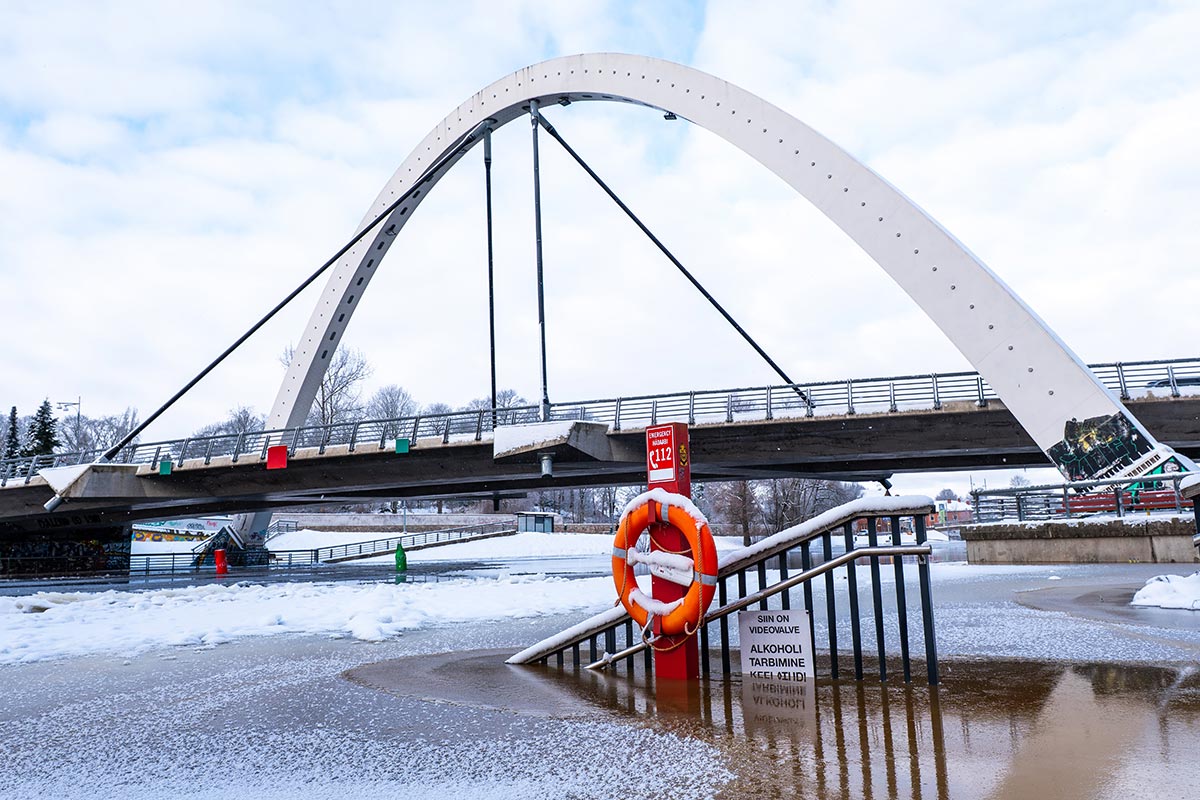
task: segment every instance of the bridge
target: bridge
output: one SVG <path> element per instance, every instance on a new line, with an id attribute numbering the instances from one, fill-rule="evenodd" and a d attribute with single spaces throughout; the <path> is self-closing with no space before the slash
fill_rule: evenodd
<path id="1" fill-rule="evenodd" d="M 1090 369 L 1004 283 L 939 224 L 874 172 L 796 118 L 739 87 L 688 67 L 645 57 L 601 53 L 559 58 L 520 70 L 480 90 L 437 124 L 385 184 L 350 241 L 123 441 L 107 451 L 0 465 L 0 533 L 98 529 L 138 519 L 374 497 L 477 495 L 544 487 L 641 482 L 638 427 L 672 418 L 693 422 L 696 479 L 807 475 L 878 481 L 897 471 L 989 466 L 1055 465 L 1069 479 L 1102 479 L 1195 469 L 1190 457 L 1200 443 L 1195 402 L 1183 390 L 1200 382 L 1195 360 L 1098 365 Z M 525 117 L 531 123 L 539 290 L 542 272 L 538 139 L 542 131 L 557 141 L 785 381 L 777 386 L 564 404 L 550 403 L 545 364 L 545 315 L 538 291 L 543 373 L 538 406 L 305 428 L 304 424 L 333 354 L 390 246 L 444 174 L 480 144 L 489 170 L 491 132 Z M 895 280 L 979 372 L 809 384 L 789 377 L 594 172 L 547 119 L 543 109 L 589 101 L 639 104 L 707 128 L 771 170 L 841 228 Z M 328 280 L 304 329 L 262 433 L 134 444 L 142 430 L 326 271 Z M 286 444 L 291 460 L 286 470 L 262 470 L 267 448 Z M 1135 399 L 1149 387 L 1158 398 Z M 261 512 L 249 528 L 266 527 Z"/>
<path id="2" fill-rule="evenodd" d="M 80 530 L 170 515 L 212 514 L 309 503 L 356 502 L 379 498 L 489 497 L 497 493 L 584 486 L 644 483 L 641 430 L 647 425 L 679 420 L 692 425 L 693 474 L 703 481 L 811 476 L 856 481 L 884 481 L 897 472 L 1052 465 L 979 373 L 962 372 L 679 393 L 549 405 L 549 420 L 561 435 L 564 422 L 580 421 L 589 432 L 597 428 L 606 444 L 581 447 L 564 442 L 541 442 L 530 454 L 498 452 L 496 440 L 521 430 L 543 431 L 539 407 L 531 406 L 470 411 L 131 444 L 116 457 L 122 480 L 75 486 L 65 512 L 53 518 L 43 510 L 55 488 L 39 471 L 89 465 L 101 452 L 91 451 L 0 461 L 0 532 L 49 530 L 48 519 Z M 1200 455 L 1200 397 L 1187 394 L 1200 376 L 1200 359 L 1094 364 L 1092 368 L 1163 443 L 1186 455 Z M 269 472 L 263 467 L 268 447 L 288 446 L 288 469 Z M 539 453 L 551 451 L 556 460 L 550 475 L 541 474 Z M 409 451 L 397 454 L 397 440 Z"/>

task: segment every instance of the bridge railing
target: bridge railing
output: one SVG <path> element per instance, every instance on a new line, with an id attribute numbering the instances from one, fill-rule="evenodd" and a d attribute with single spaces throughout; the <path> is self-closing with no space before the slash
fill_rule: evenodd
<path id="1" fill-rule="evenodd" d="M 888 666 L 881 558 L 891 558 L 894 577 L 896 635 L 904 681 L 911 681 L 910 638 L 905 578 L 905 558 L 915 558 L 927 676 L 931 686 L 939 682 L 929 566 L 930 545 L 926 541 L 925 518 L 934 509 L 926 497 L 864 499 L 848 503 L 743 549 L 725 555 L 719 568 L 717 598 L 699 630 L 700 670 L 706 678 L 717 668 L 727 675 L 734 671 L 729 618 L 737 610 L 755 607 L 765 611 L 773 600 L 783 611 L 793 607 L 792 590 L 800 590 L 803 607 L 807 612 L 814 651 L 819 644 L 815 631 L 813 581 L 824 581 L 825 654 L 822 660 L 829 676 L 838 679 L 841 668 L 839 661 L 839 613 L 834 570 L 844 567 L 848 585 L 847 606 L 855 680 L 864 679 L 863 633 L 856 561 L 866 560 L 870 568 L 871 602 L 877 666 L 881 680 L 886 680 Z M 630 676 L 639 668 L 649 672 L 653 654 L 629 615 L 616 606 L 509 657 L 508 664 L 550 664 L 569 669 L 623 667 Z M 868 547 L 856 547 L 855 529 L 860 526 L 867 528 Z M 904 543 L 902 529 L 908 527 L 913 537 Z M 709 644 L 719 642 L 719 655 Z M 778 575 L 771 583 L 768 569 Z M 798 565 L 800 572 L 788 575 Z"/>
<path id="2" fill-rule="evenodd" d="M 707 390 L 550 404 L 550 420 L 582 419 L 606 423 L 616 430 L 636 428 L 661 422 L 726 423 L 824 415 L 895 412 L 931 408 L 938 411 L 948 403 L 972 402 L 981 408 L 998 396 L 981 376 L 972 372 L 948 373 L 830 381 L 719 390 Z M 287 444 L 290 453 L 299 448 L 316 448 L 322 453 L 331 446 L 346 446 L 351 452 L 366 447 L 385 449 L 392 440 L 440 438 L 443 442 L 480 440 L 497 426 L 540 422 L 540 413 L 536 405 L 334 423 L 324 425 L 137 443 L 124 448 L 114 460 L 121 463 L 155 464 L 201 458 L 207 463 L 217 457 L 265 459 L 268 447 Z M 1200 358 L 1093 364 L 1091 368 L 1104 384 L 1124 400 L 1151 395 L 1176 397 L 1186 394 L 1200 394 Z M 41 469 L 91 462 L 103 454 L 99 449 L 76 452 L 0 460 L 0 487 L 15 481 L 26 483 Z"/>
<path id="3" fill-rule="evenodd" d="M 979 489 L 972 491 L 972 518 L 975 523 L 1032 522 L 1075 519 L 1098 516 L 1167 513 L 1193 512 L 1193 502 L 1182 497 L 1180 483 L 1194 473 L 1170 473 L 1148 476 L 1134 480 L 1124 478 L 996 489 Z"/>

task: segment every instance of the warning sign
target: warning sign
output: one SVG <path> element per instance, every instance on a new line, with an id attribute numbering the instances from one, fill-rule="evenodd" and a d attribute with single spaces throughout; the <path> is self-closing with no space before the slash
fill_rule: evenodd
<path id="1" fill-rule="evenodd" d="M 652 484 L 676 480 L 675 444 L 674 425 L 663 425 L 648 428 L 646 432 L 647 442 L 647 463 L 648 483 Z"/>
<path id="2" fill-rule="evenodd" d="M 807 611 L 794 610 L 742 611 L 738 614 L 742 672 L 744 677 L 789 682 L 808 682 L 814 679 L 811 635 Z"/>

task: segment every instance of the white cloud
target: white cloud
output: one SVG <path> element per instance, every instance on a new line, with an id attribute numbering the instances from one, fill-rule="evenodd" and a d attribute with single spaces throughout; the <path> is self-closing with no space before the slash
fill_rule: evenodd
<path id="1" fill-rule="evenodd" d="M 915 14 L 911 3 L 844 3 L 574 4 L 511 0 L 467 5 L 395 4 L 324 6 L 266 3 L 25 5 L 6 9 L 0 42 L 0 293 L 8 329 L 29 332 L 7 355 L 0 401 L 28 410 L 43 398 L 84 396 L 85 414 L 156 406 L 342 243 L 394 168 L 439 119 L 475 90 L 523 64 L 574 51 L 617 50 L 681 59 L 741 85 L 798 116 L 862 159 L 929 211 L 1009 283 L 1087 360 L 1188 356 L 1193 328 L 1185 309 L 1200 280 L 1188 266 L 1200 236 L 1188 213 L 1199 191 L 1200 12 L 1186 3 L 1130 8 L 1092 3 L 947 4 Z M 644 109 L 577 104 L 548 112 L 572 143 L 796 380 L 964 369 L 967 364 L 908 298 L 842 233 L 755 162 L 713 136 Z M 542 138 L 551 388 L 554 399 L 767 383 L 776 378 L 548 138 Z M 376 363 L 375 383 L 402 383 L 422 401 L 459 404 L 488 391 L 481 164 L 472 152 L 422 206 L 368 292 L 346 338 Z M 496 133 L 497 285 L 500 380 L 533 399 L 539 390 L 527 124 Z M 275 359 L 308 317 L 311 300 L 302 298 L 157 426 L 151 435 L 185 434 L 239 403 L 268 407 L 281 371 Z M 646 353 L 656 346 L 687 351 L 678 370 L 645 368 Z"/>

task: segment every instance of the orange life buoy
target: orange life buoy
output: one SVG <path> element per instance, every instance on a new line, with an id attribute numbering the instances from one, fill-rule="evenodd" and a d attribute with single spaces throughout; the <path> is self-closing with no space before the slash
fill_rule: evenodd
<path id="1" fill-rule="evenodd" d="M 717 582 L 718 563 L 715 545 L 710 529 L 703 519 L 698 520 L 684 507 L 691 502 L 681 495 L 656 490 L 643 496 L 641 502 L 631 507 L 621 519 L 614 540 L 612 559 L 613 577 L 620 600 L 625 609 L 644 631 L 650 626 L 652 611 L 635 602 L 640 599 L 659 609 L 660 630 L 665 635 L 694 634 L 702 623 L 704 614 L 712 600 Z M 652 598 L 641 594 L 635 576 L 630 551 L 636 551 L 637 540 L 649 526 L 657 522 L 668 523 L 683 534 L 689 545 L 694 573 L 683 599 L 664 607 Z M 642 561 L 652 560 L 643 556 Z"/>

